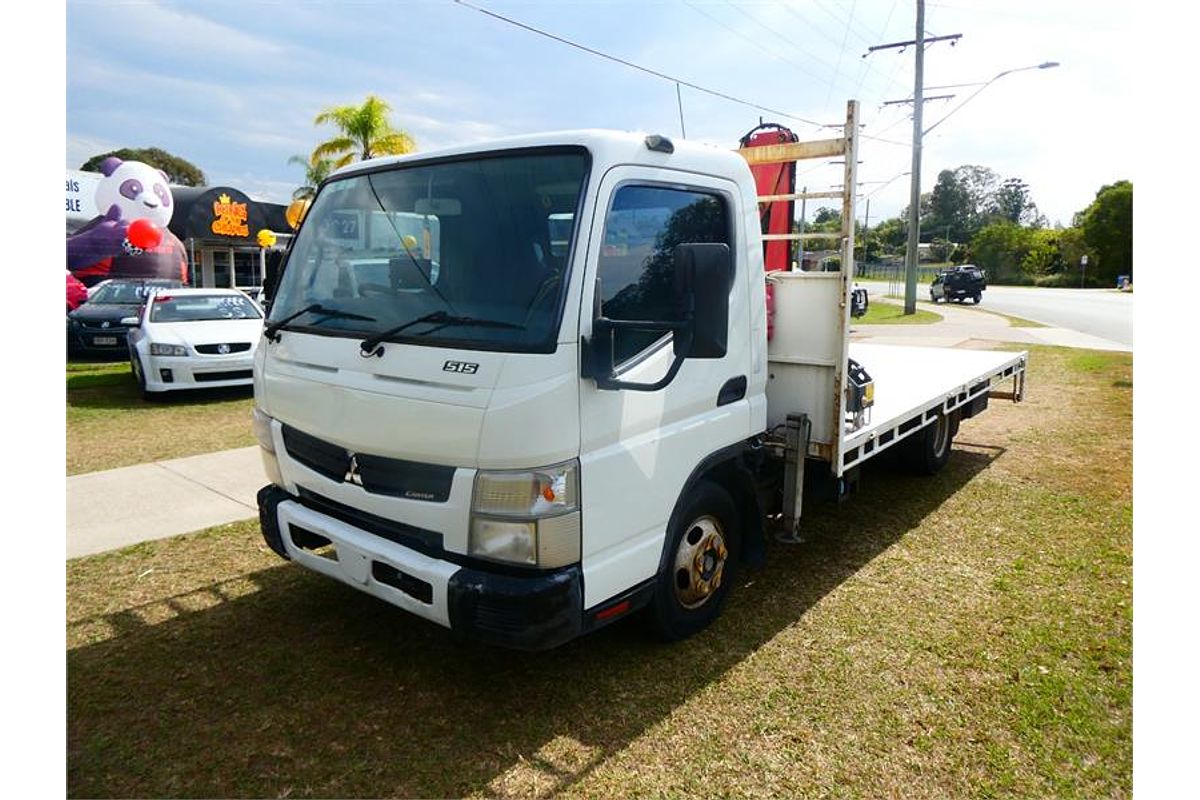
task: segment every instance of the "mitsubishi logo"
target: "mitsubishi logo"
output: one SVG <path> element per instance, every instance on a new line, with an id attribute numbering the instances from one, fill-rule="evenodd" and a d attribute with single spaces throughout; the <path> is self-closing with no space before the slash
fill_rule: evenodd
<path id="1" fill-rule="evenodd" d="M 229 354 L 231 349 L 229 344 L 223 343 L 218 345 L 217 350 L 218 354 Z"/>
<path id="2" fill-rule="evenodd" d="M 362 487 L 363 483 L 359 468 L 357 461 L 356 454 L 351 453 L 350 458 L 349 465 L 343 480 L 346 482 Z"/>

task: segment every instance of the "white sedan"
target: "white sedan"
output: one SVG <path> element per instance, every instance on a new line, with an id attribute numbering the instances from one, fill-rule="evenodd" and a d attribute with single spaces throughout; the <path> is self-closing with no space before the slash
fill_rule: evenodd
<path id="1" fill-rule="evenodd" d="M 132 371 L 145 397 L 151 400 L 166 391 L 251 385 L 254 354 L 262 331 L 263 315 L 261 308 L 241 291 L 230 289 L 163 289 L 149 296 L 138 317 L 121 321 L 130 325 L 128 339 Z"/>

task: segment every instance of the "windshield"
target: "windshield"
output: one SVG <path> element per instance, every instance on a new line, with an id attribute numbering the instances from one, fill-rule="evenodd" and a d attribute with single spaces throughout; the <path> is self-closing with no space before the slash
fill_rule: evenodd
<path id="1" fill-rule="evenodd" d="M 94 305 L 99 304 L 115 304 L 138 305 L 142 304 L 149 293 L 154 290 L 170 284 L 153 284 L 122 282 L 106 282 L 92 289 L 89 295 L 89 302 Z"/>
<path id="2" fill-rule="evenodd" d="M 589 164 L 583 148 L 558 148 L 397 168 L 338 179 L 324 186 L 307 216 L 289 256 L 269 318 L 280 321 L 315 303 L 373 321 L 341 315 L 302 315 L 286 327 L 307 332 L 364 338 L 404 325 L 386 339 L 482 349 L 551 353 L 555 346 L 577 213 Z M 406 323 L 442 311 L 436 322 Z"/>
<path id="3" fill-rule="evenodd" d="M 228 319 L 261 319 L 261 314 L 255 305 L 246 297 L 233 295 L 222 294 L 218 295 L 161 295 L 155 298 L 150 311 L 150 322 L 183 322 Z"/>

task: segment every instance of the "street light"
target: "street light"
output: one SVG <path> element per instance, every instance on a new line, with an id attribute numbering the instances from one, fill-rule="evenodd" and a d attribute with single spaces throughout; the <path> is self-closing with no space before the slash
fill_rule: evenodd
<path id="1" fill-rule="evenodd" d="M 1007 70 L 1003 71 L 984 83 L 961 103 L 949 112 L 941 119 L 923 131 L 922 135 L 928 135 L 930 132 L 990 85 L 1002 77 L 1017 72 L 1031 70 L 1042 70 L 1056 67 L 1060 65 L 1059 62 L 1048 61 L 1041 64 Z"/>
<path id="2" fill-rule="evenodd" d="M 1036 69 L 1041 70 L 1059 66 L 1059 62 L 1049 61 L 1034 65 L 1002 71 L 986 82 L 942 118 L 927 129 L 922 130 L 921 117 L 923 98 L 922 73 L 922 50 L 917 51 L 917 81 L 914 93 L 914 130 L 910 196 L 908 241 L 906 255 L 905 293 L 904 315 L 915 314 L 917 265 L 920 228 L 920 184 L 922 139 L 939 125 L 997 80 L 1012 73 Z M 923 26 L 923 4 L 919 4 L 917 25 L 919 41 Z"/>

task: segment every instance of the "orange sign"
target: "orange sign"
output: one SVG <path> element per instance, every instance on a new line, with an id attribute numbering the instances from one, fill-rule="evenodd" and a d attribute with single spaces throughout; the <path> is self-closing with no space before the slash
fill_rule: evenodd
<path id="1" fill-rule="evenodd" d="M 235 237 L 247 237 L 249 233 L 247 222 L 248 217 L 247 204 L 243 203 L 232 202 L 230 197 L 226 194 L 221 194 L 213 204 L 214 220 L 211 225 L 211 229 L 214 234 Z"/>

